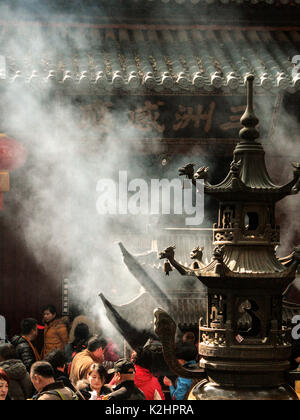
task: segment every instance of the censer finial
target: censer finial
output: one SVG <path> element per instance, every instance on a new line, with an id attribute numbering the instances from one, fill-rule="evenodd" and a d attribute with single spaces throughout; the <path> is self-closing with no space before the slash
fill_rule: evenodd
<path id="1" fill-rule="evenodd" d="M 241 118 L 239 122 L 245 127 L 240 130 L 239 135 L 242 140 L 251 141 L 255 141 L 259 136 L 259 132 L 255 127 L 259 121 L 254 112 L 253 105 L 253 86 L 254 76 L 251 74 L 249 74 L 246 79 L 247 83 L 247 106 L 245 112 Z"/>

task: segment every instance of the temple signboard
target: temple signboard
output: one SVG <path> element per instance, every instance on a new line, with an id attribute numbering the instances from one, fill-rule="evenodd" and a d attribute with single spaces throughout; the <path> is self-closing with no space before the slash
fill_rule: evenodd
<path id="1" fill-rule="evenodd" d="M 142 137 L 155 139 L 159 138 L 168 139 L 209 139 L 213 142 L 217 139 L 221 139 L 225 142 L 236 138 L 237 129 L 241 128 L 240 119 L 246 108 L 245 98 L 241 95 L 231 96 L 215 96 L 211 95 L 203 96 L 164 96 L 142 97 L 138 96 L 132 97 L 81 97 L 76 99 L 80 129 L 91 130 L 97 130 L 108 133 L 116 124 L 120 124 L 124 128 L 133 129 L 141 133 Z M 264 125 L 260 127 L 263 136 L 267 136 L 271 128 L 276 106 L 276 96 L 269 97 L 268 108 L 264 107 L 266 100 L 265 96 L 256 97 L 256 106 L 259 111 L 260 115 L 265 114 Z"/>

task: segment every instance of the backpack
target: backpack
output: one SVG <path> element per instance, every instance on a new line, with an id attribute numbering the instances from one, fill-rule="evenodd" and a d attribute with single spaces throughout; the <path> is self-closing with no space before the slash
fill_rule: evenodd
<path id="1" fill-rule="evenodd" d="M 49 394 L 52 395 L 59 396 L 60 400 L 67 400 L 67 399 L 63 394 L 61 391 L 57 390 L 51 390 L 43 392 L 39 395 Z M 77 396 L 73 391 L 68 388 L 67 389 L 71 391 L 72 395 L 72 400 L 79 400 L 78 394 Z"/>

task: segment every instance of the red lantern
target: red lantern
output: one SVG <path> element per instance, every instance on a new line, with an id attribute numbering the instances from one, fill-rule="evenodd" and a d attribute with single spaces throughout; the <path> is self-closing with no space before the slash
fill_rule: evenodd
<path id="1" fill-rule="evenodd" d="M 9 191 L 9 172 L 23 165 L 26 159 L 26 151 L 24 147 L 19 143 L 15 140 L 10 138 L 5 134 L 0 134 L 0 210 L 4 209 L 3 208 L 3 192 Z"/>
<path id="2" fill-rule="evenodd" d="M 0 134 L 0 170 L 4 170 L 11 171 L 23 165 L 26 159 L 26 151 L 24 147 L 14 139 L 10 138 L 5 134 Z"/>

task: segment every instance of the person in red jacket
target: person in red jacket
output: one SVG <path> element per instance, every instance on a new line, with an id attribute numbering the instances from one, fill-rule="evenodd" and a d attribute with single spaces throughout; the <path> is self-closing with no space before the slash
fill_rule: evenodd
<path id="1" fill-rule="evenodd" d="M 147 400 L 165 400 L 165 396 L 163 392 L 160 384 L 157 377 L 155 377 L 151 371 L 152 359 L 152 355 L 150 350 L 146 348 L 139 348 L 136 352 L 134 363 L 136 372 L 134 382 L 136 387 L 138 387 L 144 394 Z"/>

